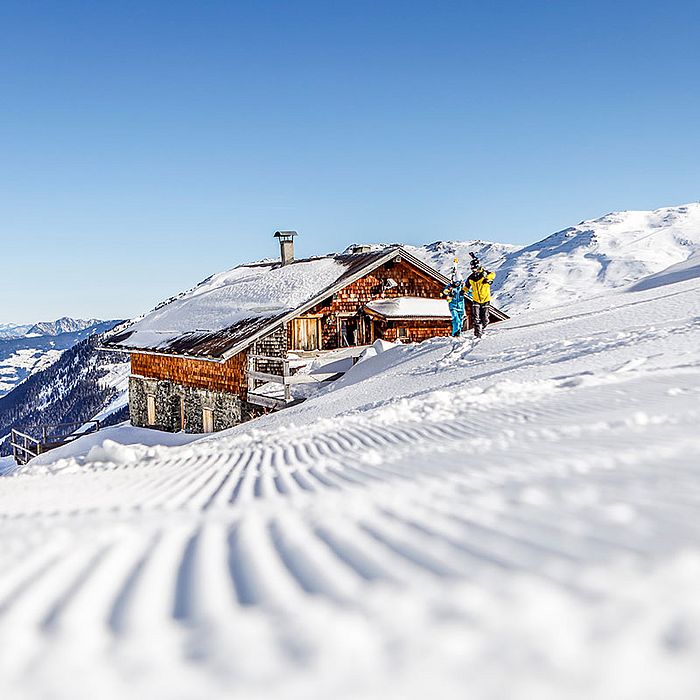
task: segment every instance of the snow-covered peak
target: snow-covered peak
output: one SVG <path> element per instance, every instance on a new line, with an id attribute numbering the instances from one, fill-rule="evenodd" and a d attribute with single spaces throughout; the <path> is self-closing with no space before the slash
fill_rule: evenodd
<path id="1" fill-rule="evenodd" d="M 24 336 L 32 326 L 32 324 L 25 324 L 3 323 L 0 326 L 0 339 L 5 339 L 18 338 Z"/>
<path id="2" fill-rule="evenodd" d="M 687 260 L 700 245 L 700 202 L 674 207 L 667 207 L 651 211 L 633 211 L 613 212 L 559 231 L 538 242 L 508 254 L 498 268 L 497 278 L 493 286 L 499 306 L 510 313 L 555 306 L 602 294 L 607 290 L 628 285 L 677 263 Z"/>
<path id="3" fill-rule="evenodd" d="M 54 321 L 44 321 L 31 324 L 0 324 L 0 339 L 47 336 L 54 336 L 66 333 L 75 333 L 104 322 L 98 319 L 76 319 L 68 317 L 62 317 Z"/>
<path id="4" fill-rule="evenodd" d="M 62 317 L 54 321 L 46 322 L 39 322 L 31 326 L 25 335 L 58 335 L 64 333 L 74 333 L 85 329 L 102 322 L 98 319 L 75 319 L 68 317 Z"/>
<path id="5" fill-rule="evenodd" d="M 489 269 L 496 268 L 502 265 L 508 255 L 520 249 L 520 247 L 515 245 L 488 241 L 479 239 L 462 241 L 437 241 L 421 247 L 405 246 L 410 252 L 424 260 L 433 267 L 449 277 L 456 257 L 458 272 L 465 277 L 469 272 L 470 252 L 474 253 L 480 260 L 483 265 Z"/>
<path id="6" fill-rule="evenodd" d="M 700 202 L 662 208 L 651 211 L 629 211 L 613 212 L 558 231 L 533 244 L 524 247 L 479 239 L 438 241 L 422 246 L 403 245 L 405 249 L 446 275 L 450 275 L 456 258 L 458 273 L 465 277 L 469 270 L 470 251 L 476 254 L 486 268 L 498 271 L 493 287 L 495 304 L 512 314 L 570 303 L 598 295 L 609 289 L 625 286 L 686 260 L 700 247 Z M 371 249 L 382 249 L 382 244 L 370 244 Z"/>
<path id="7" fill-rule="evenodd" d="M 403 245 L 405 249 L 446 275 L 450 275 L 456 258 L 458 274 L 465 276 L 469 270 L 470 251 L 476 254 L 486 268 L 498 271 L 493 287 L 495 305 L 511 314 L 562 305 L 593 297 L 614 288 L 626 286 L 688 259 L 695 250 L 700 250 L 700 202 L 648 211 L 630 211 L 612 212 L 561 230 L 525 247 L 477 239 L 461 241 L 438 241 L 422 246 Z M 371 250 L 382 249 L 382 244 L 370 244 Z"/>

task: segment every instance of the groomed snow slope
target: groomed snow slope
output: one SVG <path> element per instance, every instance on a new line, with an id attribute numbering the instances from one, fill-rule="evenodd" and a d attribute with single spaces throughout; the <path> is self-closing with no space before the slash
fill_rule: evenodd
<path id="1" fill-rule="evenodd" d="M 0 481 L 3 536 L 0 554 L 0 691 L 3 698 L 341 698 L 457 698 L 663 700 L 696 697 L 700 681 L 700 283 L 697 277 L 636 292 L 620 291 L 587 302 L 520 317 L 490 328 L 483 341 L 442 339 L 390 350 L 357 365 L 325 395 L 253 423 L 182 447 L 125 448 L 108 443 L 87 458 L 66 460 L 47 475 L 45 465 Z"/>

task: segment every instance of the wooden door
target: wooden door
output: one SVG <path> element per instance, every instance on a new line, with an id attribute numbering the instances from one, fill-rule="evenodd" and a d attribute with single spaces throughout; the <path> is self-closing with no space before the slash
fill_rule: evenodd
<path id="1" fill-rule="evenodd" d="M 302 318 L 292 320 L 292 327 L 293 349 L 310 351 L 320 349 L 320 322 L 318 318 Z"/>
<path id="2" fill-rule="evenodd" d="M 203 408 L 202 412 L 203 424 L 203 433 L 209 433 L 214 432 L 214 414 L 213 409 L 209 408 Z"/>
<path id="3" fill-rule="evenodd" d="M 156 405 L 155 396 L 151 394 L 147 394 L 147 424 L 152 426 L 156 424 Z"/>

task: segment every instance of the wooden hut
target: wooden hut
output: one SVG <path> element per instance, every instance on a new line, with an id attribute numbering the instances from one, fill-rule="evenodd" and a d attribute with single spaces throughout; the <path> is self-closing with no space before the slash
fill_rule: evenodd
<path id="1" fill-rule="evenodd" d="M 103 347 L 131 353 L 129 395 L 130 419 L 134 425 L 173 431 L 210 432 L 230 427 L 270 409 L 283 407 L 292 400 L 290 358 L 306 353 L 321 353 L 338 348 L 368 345 L 378 339 L 413 342 L 450 334 L 450 315 L 441 293 L 449 279 L 398 245 L 375 250 L 360 247 L 343 254 L 301 259 L 294 259 L 294 232 L 279 232 L 281 261 L 249 264 L 215 275 L 112 334 Z M 273 397 L 260 388 L 273 382 L 281 389 Z M 508 318 L 501 312 L 492 308 L 492 322 Z"/>

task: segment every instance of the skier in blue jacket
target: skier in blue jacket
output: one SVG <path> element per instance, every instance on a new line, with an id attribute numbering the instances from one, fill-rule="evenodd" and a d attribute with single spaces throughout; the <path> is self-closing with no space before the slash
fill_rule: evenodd
<path id="1" fill-rule="evenodd" d="M 447 298 L 452 319 L 452 336 L 456 338 L 460 336 L 463 325 L 465 313 L 465 299 L 466 289 L 463 281 L 455 280 L 443 290 L 442 295 Z"/>

